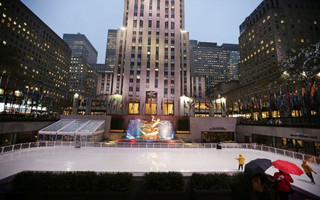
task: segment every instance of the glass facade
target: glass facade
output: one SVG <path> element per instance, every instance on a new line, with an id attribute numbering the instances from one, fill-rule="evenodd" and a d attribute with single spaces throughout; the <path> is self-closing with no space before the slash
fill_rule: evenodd
<path id="1" fill-rule="evenodd" d="M 262 145 L 265 145 L 283 149 L 301 153 L 306 154 L 320 156 L 320 142 L 305 141 L 305 140 L 291 138 L 277 137 L 262 135 L 253 134 L 252 137 L 252 142 Z"/>

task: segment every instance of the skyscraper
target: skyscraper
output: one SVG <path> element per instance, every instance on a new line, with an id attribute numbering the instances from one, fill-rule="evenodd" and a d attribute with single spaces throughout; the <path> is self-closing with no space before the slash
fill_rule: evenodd
<path id="1" fill-rule="evenodd" d="M 114 69 L 115 61 L 116 50 L 117 34 L 117 30 L 109 29 L 108 31 L 107 42 L 106 57 L 105 62 L 110 69 Z"/>
<path id="2" fill-rule="evenodd" d="M 59 100 L 68 96 L 68 74 L 70 62 L 71 52 L 67 44 L 38 17 L 19 0 L 0 0 L 0 41 L 1 45 L 0 53 L 1 61 L 5 61 L 1 65 L 0 75 L 3 79 L 1 88 L 5 87 L 5 80 L 7 80 L 7 89 L 20 93 L 20 98 L 12 97 L 12 101 L 17 100 L 18 104 L 21 104 L 21 97 L 24 96 L 26 100 L 31 98 L 31 91 L 33 102 L 30 104 L 37 105 L 43 102 L 44 95 L 46 95 L 46 102 L 44 106 L 49 105 L 49 102 L 58 102 Z M 41 96 L 42 100 L 40 101 Z"/>
<path id="3" fill-rule="evenodd" d="M 96 64 L 97 60 L 97 52 L 85 35 L 79 33 L 77 34 L 64 34 L 63 37 L 64 41 L 68 43 L 69 46 L 72 51 L 71 65 L 69 71 L 69 91 L 74 94 L 76 93 L 87 96 L 91 96 L 96 94 L 96 87 L 98 76 L 97 72 L 91 69 L 90 63 Z"/>
<path id="4" fill-rule="evenodd" d="M 237 80 L 237 71 L 239 59 L 239 45 L 235 44 L 223 44 L 222 46 L 218 46 L 217 43 L 204 42 L 200 42 L 196 43 L 193 40 L 192 44 L 191 53 L 190 53 L 192 58 L 191 73 L 194 77 L 195 76 L 205 77 L 205 83 L 206 87 L 211 87 L 218 83 L 223 82 L 227 82 L 231 80 Z"/>
<path id="5" fill-rule="evenodd" d="M 301 106 L 297 106 L 290 108 L 290 96 L 301 94 L 302 90 L 300 83 L 288 85 L 281 76 L 282 74 L 279 68 L 279 63 L 287 54 L 291 49 L 296 49 L 318 43 L 320 40 L 320 18 L 319 14 L 320 10 L 320 1 L 316 0 L 309 0 L 305 1 L 295 0 L 264 0 L 245 20 L 240 26 L 240 35 L 239 39 L 240 51 L 239 78 L 241 87 L 225 95 L 227 98 L 230 112 L 236 111 L 250 114 L 256 119 L 261 118 L 286 116 L 300 116 L 302 110 Z M 288 100 L 284 106 L 282 101 L 284 92 Z M 291 109 L 284 109 L 285 106 Z"/>
<path id="6" fill-rule="evenodd" d="M 113 92 L 122 95 L 123 98 L 129 102 L 128 114 L 136 114 L 179 115 L 179 97 L 185 95 L 190 97 L 189 33 L 185 31 L 184 6 L 184 0 L 125 0 L 123 23 L 123 27 L 118 30 L 117 40 L 116 59 L 114 71 L 114 77 Z"/>

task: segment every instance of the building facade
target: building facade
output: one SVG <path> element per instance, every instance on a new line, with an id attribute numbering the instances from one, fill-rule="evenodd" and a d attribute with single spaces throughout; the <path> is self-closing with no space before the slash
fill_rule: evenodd
<path id="1" fill-rule="evenodd" d="M 109 68 L 114 69 L 116 55 L 116 51 L 117 35 L 118 30 L 109 29 L 108 32 L 107 40 L 106 57 L 105 62 L 108 66 Z"/>
<path id="2" fill-rule="evenodd" d="M 205 77 L 205 83 L 207 88 L 212 87 L 216 84 L 222 82 L 227 82 L 231 80 L 237 80 L 238 76 L 237 71 L 240 55 L 239 54 L 239 46 L 236 44 L 223 44 L 222 46 L 218 46 L 217 43 L 201 42 L 196 43 L 193 41 L 191 48 L 191 59 L 192 57 L 191 74 L 194 76 L 198 76 Z"/>
<path id="3" fill-rule="evenodd" d="M 97 52 L 85 35 L 79 33 L 77 34 L 64 34 L 63 39 L 69 46 L 72 51 L 72 55 L 71 62 L 69 70 L 69 83 L 68 81 L 69 90 L 72 94 L 76 93 L 80 95 L 88 96 L 92 96 L 96 94 L 96 88 L 98 76 L 97 72 L 92 69 L 90 64 L 96 64 L 97 60 Z"/>
<path id="4" fill-rule="evenodd" d="M 112 94 L 113 74 L 113 69 L 110 68 L 108 64 L 91 64 L 92 69 L 96 71 L 98 73 L 97 90 L 96 95 L 110 95 Z M 106 98 L 105 96 L 103 97 Z"/>
<path id="5" fill-rule="evenodd" d="M 300 83 L 292 84 L 288 84 L 285 80 L 278 64 L 287 54 L 291 49 L 296 49 L 318 43 L 320 40 L 319 28 L 320 15 L 319 17 L 320 6 L 320 2 L 315 0 L 302 1 L 294 0 L 286 0 L 282 1 L 274 0 L 264 0 L 245 20 L 240 26 L 240 35 L 239 39 L 240 51 L 239 79 L 241 87 L 234 91 L 226 94 L 229 113 L 242 113 L 252 117 L 256 120 L 263 118 L 274 117 L 302 116 L 305 111 L 303 106 L 307 102 L 303 102 L 303 88 Z"/>
<path id="6" fill-rule="evenodd" d="M 47 107 L 46 111 L 50 112 L 48 107 L 51 107 L 61 100 L 69 98 L 68 87 L 68 76 L 71 54 L 69 47 L 63 40 L 29 9 L 20 1 L 16 0 L 0 0 L 0 27 L 1 57 L 8 60 L 2 60 L 0 76 L 2 77 L 0 83 L 2 101 L 20 105 L 12 110 L 27 113 L 33 110 L 42 112 L 44 107 Z M 10 107 L 4 106 L 4 111 Z"/>
<path id="7" fill-rule="evenodd" d="M 117 41 L 116 59 L 114 71 L 114 76 L 113 93 L 121 95 L 129 104 L 128 114 L 134 114 L 159 115 L 179 115 L 180 107 L 180 96 L 190 96 L 189 35 L 185 30 L 184 4 L 184 0 L 137 0 L 133 1 L 125 0 L 123 23 L 123 27 L 118 30 Z M 169 105 L 164 106 L 164 102 Z"/>

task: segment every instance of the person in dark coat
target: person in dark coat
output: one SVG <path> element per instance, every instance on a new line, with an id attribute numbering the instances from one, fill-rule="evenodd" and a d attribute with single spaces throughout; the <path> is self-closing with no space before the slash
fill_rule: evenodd
<path id="1" fill-rule="evenodd" d="M 294 182 L 291 176 L 288 174 L 280 170 L 279 171 L 279 172 L 274 173 L 273 179 L 276 181 L 276 185 L 275 186 L 279 196 L 280 200 L 288 200 L 289 198 L 289 193 L 290 193 L 292 189 L 290 184 Z"/>

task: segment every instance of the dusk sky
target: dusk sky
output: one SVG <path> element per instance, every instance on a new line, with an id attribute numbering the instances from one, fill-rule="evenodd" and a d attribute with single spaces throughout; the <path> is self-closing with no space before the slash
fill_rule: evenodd
<path id="1" fill-rule="evenodd" d="M 116 29 L 122 26 L 124 0 L 35 0 L 20 0 L 27 6 L 54 31 L 62 38 L 64 33 L 81 33 L 86 35 L 98 52 L 98 63 L 104 63 L 106 47 L 107 35 L 108 29 Z M 239 31 L 239 26 L 244 20 L 263 0 L 185 0 L 186 29 L 190 34 L 190 39 L 206 42 L 217 42 L 219 46 L 223 43 L 238 43 Z"/>

